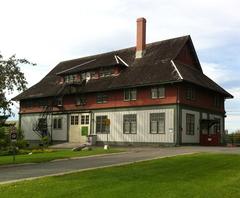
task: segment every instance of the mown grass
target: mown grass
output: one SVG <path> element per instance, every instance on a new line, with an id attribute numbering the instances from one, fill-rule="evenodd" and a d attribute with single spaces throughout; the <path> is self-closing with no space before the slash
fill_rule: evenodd
<path id="1" fill-rule="evenodd" d="M 127 197 L 137 198 L 182 197 L 201 197 L 206 198 L 211 197 L 215 198 L 224 197 L 240 197 L 240 155 L 214 154 L 196 154 L 192 155 L 180 156 L 155 160 L 128 165 L 94 170 L 60 176 L 50 177 L 29 181 L 5 185 L 0 185 L 0 193 L 1 197 L 60 197 L 109 198 L 129 198 Z"/>
<path id="2" fill-rule="evenodd" d="M 75 151 L 75 152 L 69 149 L 67 150 L 56 150 L 49 152 L 38 153 L 34 153 L 30 155 L 26 154 L 22 155 L 16 155 L 15 162 L 15 164 L 28 163 L 37 163 L 51 161 L 57 159 L 61 159 L 75 157 L 88 156 L 92 155 L 105 154 L 112 153 L 121 152 L 121 150 L 112 148 L 108 150 L 104 150 L 103 148 L 93 148 L 93 150 L 87 151 L 88 150 L 79 151 Z M 0 156 L 0 165 L 13 164 L 13 156 Z"/>

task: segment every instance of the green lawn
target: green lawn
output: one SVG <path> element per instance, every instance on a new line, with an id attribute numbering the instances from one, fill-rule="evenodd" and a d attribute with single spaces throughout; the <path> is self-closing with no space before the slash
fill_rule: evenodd
<path id="1" fill-rule="evenodd" d="M 35 163 L 51 161 L 55 159 L 60 159 L 74 157 L 88 156 L 92 155 L 105 154 L 120 152 L 120 150 L 112 148 L 108 150 L 104 150 L 103 148 L 93 148 L 93 150 L 89 151 L 86 150 L 82 151 L 75 151 L 75 152 L 71 150 L 56 150 L 52 152 L 36 153 L 35 153 L 31 155 L 24 154 L 26 155 L 18 155 L 17 154 L 15 163 L 19 164 L 22 163 Z M 0 156 L 0 167 L 1 165 L 12 164 L 13 162 L 13 157 L 11 156 Z"/>
<path id="2" fill-rule="evenodd" d="M 134 198 L 183 197 L 201 197 L 205 198 L 212 197 L 240 197 L 240 155 L 214 154 L 195 154 L 193 155 L 179 156 L 121 166 L 94 170 L 60 176 L 51 177 L 30 181 L 26 181 L 14 184 L 0 185 L 0 193 L 1 197 L 22 197 L 26 198 L 35 197 L 65 197 L 104 198 L 126 198 L 130 197 Z"/>

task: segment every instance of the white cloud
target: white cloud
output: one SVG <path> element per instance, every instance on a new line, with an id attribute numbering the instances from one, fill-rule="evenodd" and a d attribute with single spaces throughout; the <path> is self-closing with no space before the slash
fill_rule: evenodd
<path id="1" fill-rule="evenodd" d="M 204 74 L 206 75 L 215 81 L 222 84 L 225 82 L 237 80 L 239 80 L 239 76 L 238 72 L 235 71 L 231 69 L 232 68 L 224 65 L 223 65 L 215 63 L 205 62 L 201 62 L 201 64 Z"/>

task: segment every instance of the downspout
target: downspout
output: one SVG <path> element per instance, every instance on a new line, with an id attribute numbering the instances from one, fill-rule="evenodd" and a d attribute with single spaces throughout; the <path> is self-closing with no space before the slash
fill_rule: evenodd
<path id="1" fill-rule="evenodd" d="M 176 134 L 175 145 L 178 146 L 180 145 L 180 117 L 179 102 L 179 86 L 177 86 L 177 102 L 176 100 L 177 104 L 176 110 L 177 112 L 176 111 L 177 115 L 177 119 L 176 124 L 177 122 L 176 127 Z"/>
<path id="2" fill-rule="evenodd" d="M 50 117 L 51 121 L 51 143 L 53 143 L 53 134 L 52 136 L 53 130 L 53 124 L 52 126 L 53 120 L 53 109 L 51 112 L 51 119 Z"/>
<path id="3" fill-rule="evenodd" d="M 20 131 L 21 129 L 21 113 L 19 113 L 19 120 L 18 127 Z"/>

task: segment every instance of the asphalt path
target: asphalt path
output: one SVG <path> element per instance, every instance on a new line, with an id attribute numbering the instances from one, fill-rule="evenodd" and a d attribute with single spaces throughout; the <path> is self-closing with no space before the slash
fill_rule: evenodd
<path id="1" fill-rule="evenodd" d="M 128 149 L 127 152 L 122 153 L 94 156 L 63 160 L 57 160 L 49 162 L 35 164 L 31 164 L 11 166 L 0 166 L 0 184 L 13 182 L 20 181 L 28 179 L 33 179 L 47 176 L 56 175 L 60 175 L 72 172 L 82 171 L 84 170 L 126 164 L 158 158 L 168 157 L 173 156 L 186 154 L 190 154 L 200 152 L 235 153 L 240 154 L 240 148 L 236 147 L 235 148 L 219 147 L 210 147 L 186 146 L 186 147 L 152 148 L 136 148 Z"/>

